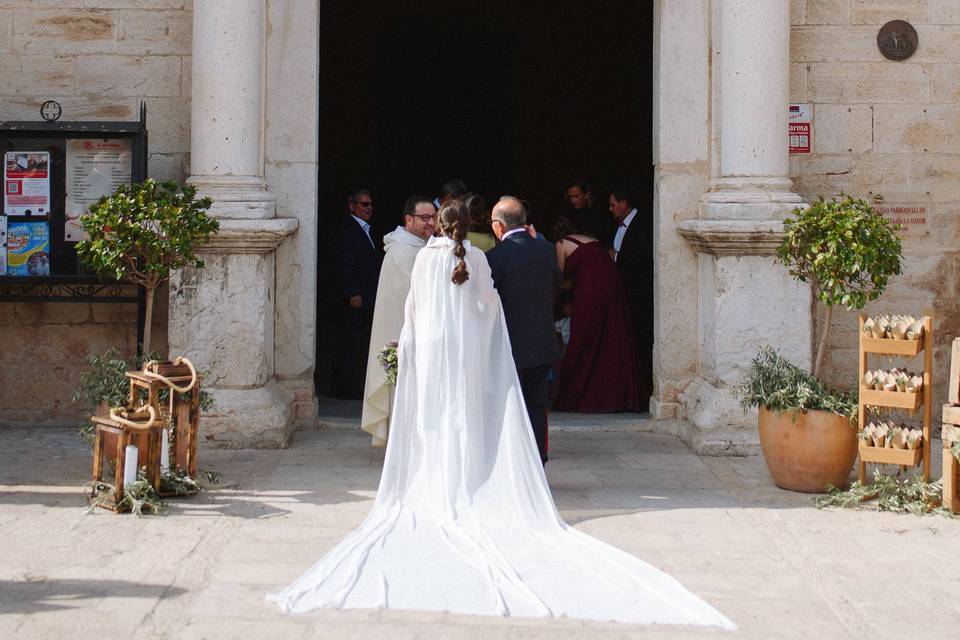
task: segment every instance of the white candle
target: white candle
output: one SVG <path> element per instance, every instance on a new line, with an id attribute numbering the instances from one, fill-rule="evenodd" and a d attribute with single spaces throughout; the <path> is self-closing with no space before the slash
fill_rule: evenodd
<path id="1" fill-rule="evenodd" d="M 136 479 L 138 463 L 138 448 L 134 445 L 131 444 L 126 447 L 125 452 L 125 460 L 123 472 L 123 482 L 125 486 L 135 483 Z"/>
<path id="2" fill-rule="evenodd" d="M 161 470 L 164 471 L 168 469 L 170 465 L 169 454 L 169 447 L 168 432 L 167 428 L 162 430 L 161 451 Z"/>

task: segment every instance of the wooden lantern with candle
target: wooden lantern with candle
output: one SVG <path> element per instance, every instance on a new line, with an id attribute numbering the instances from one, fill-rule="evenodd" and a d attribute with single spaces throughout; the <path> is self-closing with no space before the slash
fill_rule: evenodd
<path id="1" fill-rule="evenodd" d="M 134 404 L 141 389 L 146 390 L 148 404 L 155 407 L 161 416 L 167 419 L 169 426 L 167 437 L 172 439 L 174 443 L 169 456 L 164 451 L 164 469 L 171 467 L 184 471 L 190 478 L 195 478 L 197 463 L 197 450 L 200 410 L 200 387 L 201 379 L 190 360 L 179 356 L 173 361 L 151 361 L 146 363 L 139 372 L 126 372 L 130 383 L 130 402 Z M 168 395 L 165 403 L 160 402 L 160 392 L 166 388 Z"/>
<path id="2" fill-rule="evenodd" d="M 102 480 L 107 434 L 114 436 L 113 440 L 116 444 L 116 454 L 113 460 L 114 468 L 114 481 L 112 500 L 98 501 L 98 505 L 115 511 L 120 510 L 124 495 L 125 484 L 135 482 L 138 466 L 145 466 L 148 482 L 159 491 L 161 474 L 160 463 L 162 432 L 165 424 L 158 416 L 156 409 L 148 404 L 136 409 L 111 409 L 109 416 L 96 416 L 92 418 L 95 428 L 93 476 L 95 490 Z"/>

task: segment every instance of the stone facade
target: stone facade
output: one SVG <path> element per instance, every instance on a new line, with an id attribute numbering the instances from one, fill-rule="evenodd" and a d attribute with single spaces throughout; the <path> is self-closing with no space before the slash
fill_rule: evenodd
<path id="1" fill-rule="evenodd" d="M 147 101 L 150 138 L 149 173 L 153 178 L 185 180 L 190 153 L 190 118 L 191 0 L 2 0 L 0 8 L 0 120 L 38 120 L 41 102 L 52 98 L 63 104 L 63 120 L 136 120 L 140 101 Z M 2 424 L 48 425 L 72 424 L 81 418 L 83 409 L 70 400 L 88 355 L 115 346 L 129 358 L 134 354 L 136 338 L 136 310 L 134 305 L 63 303 L 0 303 L 0 412 Z M 155 350 L 165 353 L 167 306 L 165 290 L 158 293 L 153 325 Z"/>
<path id="2" fill-rule="evenodd" d="M 935 407 L 945 400 L 950 353 L 949 344 L 960 330 L 960 225 L 956 224 L 960 210 L 960 47 L 960 3 L 955 0 L 793 0 L 791 4 L 791 102 L 814 104 L 812 154 L 792 156 L 790 170 L 797 192 L 809 201 L 843 191 L 866 199 L 880 193 L 883 206 L 924 207 L 924 222 L 910 223 L 902 233 L 904 248 L 904 274 L 894 279 L 884 296 L 865 310 L 869 313 L 904 313 L 933 315 L 937 347 L 934 359 Z M 851 386 L 857 372 L 856 312 L 835 311 L 825 369 L 825 378 L 838 385 Z M 904 62 L 886 60 L 875 45 L 878 28 L 892 19 L 908 20 L 916 29 L 919 41 L 916 53 Z M 822 308 L 816 313 L 822 325 Z"/>
<path id="3" fill-rule="evenodd" d="M 862 197 L 882 193 L 884 205 L 925 207 L 925 222 L 905 230 L 906 272 L 871 310 L 935 314 L 937 321 L 936 375 L 942 380 L 949 362 L 943 346 L 957 332 L 956 296 L 960 281 L 955 215 L 960 204 L 960 55 L 954 46 L 960 35 L 960 9 L 956 0 L 660 0 L 654 3 L 655 285 L 654 416 L 687 421 L 686 440 L 703 453 L 746 453 L 756 450 L 755 417 L 741 413 L 729 393 L 760 343 L 774 343 L 800 364 L 809 366 L 815 334 L 810 292 L 790 281 L 771 257 L 783 216 L 806 201 L 843 190 Z M 170 350 L 188 350 L 204 369 L 223 409 L 207 421 L 215 441 L 227 446 L 282 446 L 294 426 L 311 422 L 315 413 L 312 379 L 315 346 L 318 46 L 319 3 L 314 0 L 241 0 L 228 6 L 208 0 L 182 1 L 91 0 L 76 2 L 0 1 L 0 70 L 7 90 L 0 117 L 32 120 L 42 98 L 58 98 L 68 119 L 132 118 L 139 99 L 148 100 L 152 175 L 189 180 L 214 197 L 224 231 L 208 251 L 208 270 L 179 275 L 171 285 Z M 837 312 L 827 370 L 830 381 L 850 387 L 856 363 L 855 315 Z M 876 49 L 876 31 L 894 17 L 911 21 L 919 32 L 919 51 L 906 62 L 888 62 Z M 813 105 L 813 153 L 801 156 L 786 154 L 786 105 L 790 101 Z M 6 306 L 0 322 L 19 327 L 0 339 L 19 345 L 30 335 L 19 317 L 30 317 L 34 329 L 56 332 L 55 305 Z M 62 310 L 77 331 L 96 335 L 96 313 Z M 79 347 L 62 357 L 78 367 Z"/>

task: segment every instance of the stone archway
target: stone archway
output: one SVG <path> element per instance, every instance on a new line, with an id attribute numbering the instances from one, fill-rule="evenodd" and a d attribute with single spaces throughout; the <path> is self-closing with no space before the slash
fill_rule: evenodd
<path id="1" fill-rule="evenodd" d="M 754 422 L 739 411 L 728 392 L 759 344 L 774 337 L 796 363 L 810 363 L 810 295 L 768 259 L 784 214 L 800 203 L 787 177 L 786 125 L 789 73 L 789 0 L 673 0 L 655 2 L 654 33 L 655 284 L 654 417 L 682 420 L 681 434 L 701 453 L 738 453 L 756 447 Z M 316 335 L 315 300 L 317 217 L 318 45 L 319 1 L 239 0 L 229 7 L 211 0 L 194 1 L 194 30 L 191 182 L 214 199 L 223 230 L 208 251 L 208 269 L 184 274 L 171 284 L 170 352 L 189 346 L 209 372 L 207 380 L 221 409 L 205 423 L 210 439 L 225 446 L 283 446 L 295 424 L 309 422 L 315 414 L 312 373 Z"/>

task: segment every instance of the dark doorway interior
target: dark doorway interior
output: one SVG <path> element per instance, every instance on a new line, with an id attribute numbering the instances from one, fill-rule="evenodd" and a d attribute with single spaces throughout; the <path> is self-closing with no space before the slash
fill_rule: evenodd
<path id="1" fill-rule="evenodd" d="M 413 193 L 433 196 L 447 178 L 460 178 L 491 202 L 505 192 L 530 200 L 532 221 L 544 230 L 564 208 L 564 182 L 577 175 L 593 182 L 597 195 L 605 202 L 608 189 L 622 183 L 634 187 L 649 213 L 652 201 L 652 0 L 564 1 L 470 0 L 397 3 L 368 0 L 322 0 L 320 28 L 320 133 L 318 279 L 317 393 L 329 393 L 337 340 L 337 277 L 333 257 L 333 229 L 344 212 L 348 189 L 364 184 L 374 191 L 374 227 L 380 236 L 400 223 L 402 202 Z M 651 215 L 642 216 L 649 227 Z"/>

